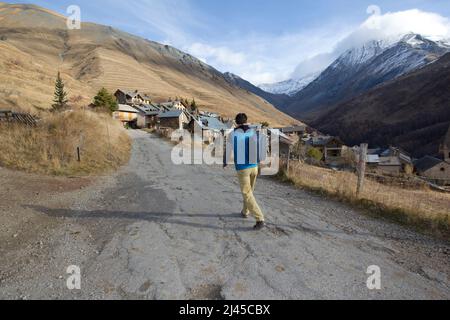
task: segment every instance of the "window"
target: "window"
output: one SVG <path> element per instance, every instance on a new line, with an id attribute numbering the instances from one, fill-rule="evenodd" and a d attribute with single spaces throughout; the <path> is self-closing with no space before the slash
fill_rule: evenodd
<path id="1" fill-rule="evenodd" d="M 443 166 L 440 170 L 441 172 L 445 172 L 445 168 Z"/>

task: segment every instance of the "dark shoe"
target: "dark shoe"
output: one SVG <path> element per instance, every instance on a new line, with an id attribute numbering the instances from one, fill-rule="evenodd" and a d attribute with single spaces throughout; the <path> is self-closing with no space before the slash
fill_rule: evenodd
<path id="1" fill-rule="evenodd" d="M 259 223 L 258 221 L 254 227 L 254 230 L 257 231 L 264 229 L 265 225 L 265 222 L 264 221 L 260 221 Z"/>

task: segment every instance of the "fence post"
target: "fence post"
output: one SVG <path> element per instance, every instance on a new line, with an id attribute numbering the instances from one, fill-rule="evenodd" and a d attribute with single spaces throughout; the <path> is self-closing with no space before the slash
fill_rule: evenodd
<path id="1" fill-rule="evenodd" d="M 291 150 L 290 147 L 288 151 L 287 164 L 287 174 L 289 177 L 290 169 L 290 162 L 291 154 Z"/>
<path id="2" fill-rule="evenodd" d="M 369 144 L 361 144 L 360 148 L 359 149 L 359 161 L 357 170 L 358 174 L 357 195 L 359 197 L 363 190 L 364 184 L 365 175 L 367 159 L 368 145 Z"/>
<path id="3" fill-rule="evenodd" d="M 228 160 L 227 155 L 227 139 L 224 128 L 223 130 L 222 128 L 221 132 L 223 140 L 222 150 L 223 156 L 223 165 L 224 167 L 228 165 L 227 160 Z"/>
<path id="4" fill-rule="evenodd" d="M 77 147 L 77 158 L 78 162 L 81 162 L 80 151 L 80 147 Z"/>

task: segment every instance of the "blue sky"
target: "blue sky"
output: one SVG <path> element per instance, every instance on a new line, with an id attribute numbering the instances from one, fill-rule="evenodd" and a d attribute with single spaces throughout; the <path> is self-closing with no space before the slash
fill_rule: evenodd
<path id="1" fill-rule="evenodd" d="M 189 52 L 220 70 L 233 72 L 257 84 L 259 83 L 280 81 L 291 77 L 295 69 L 300 70 L 300 76 L 308 73 L 311 59 L 332 52 L 354 32 L 373 14 L 382 15 L 414 9 L 439 15 L 431 18 L 440 22 L 435 29 L 442 25 L 450 25 L 446 17 L 450 17 L 450 0 L 444 0 L 356 0 L 231 0 L 131 0 L 127 1 L 111 0 L 30 0 L 26 1 L 12 1 L 16 3 L 31 3 L 43 6 L 64 14 L 68 5 L 77 5 L 81 7 L 82 20 L 109 25 L 152 40 L 173 45 L 178 48 Z M 412 15 L 409 22 L 424 26 L 429 22 L 425 16 L 423 21 L 416 15 Z M 367 13 L 370 5 L 378 5 L 379 11 Z M 327 63 L 332 55 L 325 59 L 315 59 Z M 385 25 L 392 29 L 392 24 L 386 22 Z"/>

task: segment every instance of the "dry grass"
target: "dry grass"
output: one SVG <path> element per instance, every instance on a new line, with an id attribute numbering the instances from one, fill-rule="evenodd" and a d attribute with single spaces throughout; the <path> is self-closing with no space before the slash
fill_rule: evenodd
<path id="1" fill-rule="evenodd" d="M 9 168 L 31 172 L 56 175 L 85 175 L 105 172 L 117 168 L 128 161 L 131 147 L 130 139 L 119 123 L 111 119 L 110 115 L 95 113 L 88 111 L 71 111 L 58 114 L 48 114 L 39 122 L 38 126 L 34 128 L 18 125 L 4 124 L 0 126 L 0 165 Z M 81 163 L 77 158 L 77 149 L 79 145 L 81 152 Z"/>
<path id="2" fill-rule="evenodd" d="M 289 174 L 284 170 L 282 173 L 283 178 L 291 182 L 297 186 L 303 187 L 333 196 L 340 200 L 363 206 L 373 212 L 405 224 L 416 226 L 422 230 L 430 231 L 441 235 L 448 236 L 450 229 L 450 194 L 441 193 L 430 190 L 426 188 L 413 190 L 381 184 L 371 180 L 366 179 L 364 189 L 359 198 L 356 194 L 357 177 L 356 174 L 348 172 L 338 172 L 327 169 L 299 163 L 291 163 Z"/>

